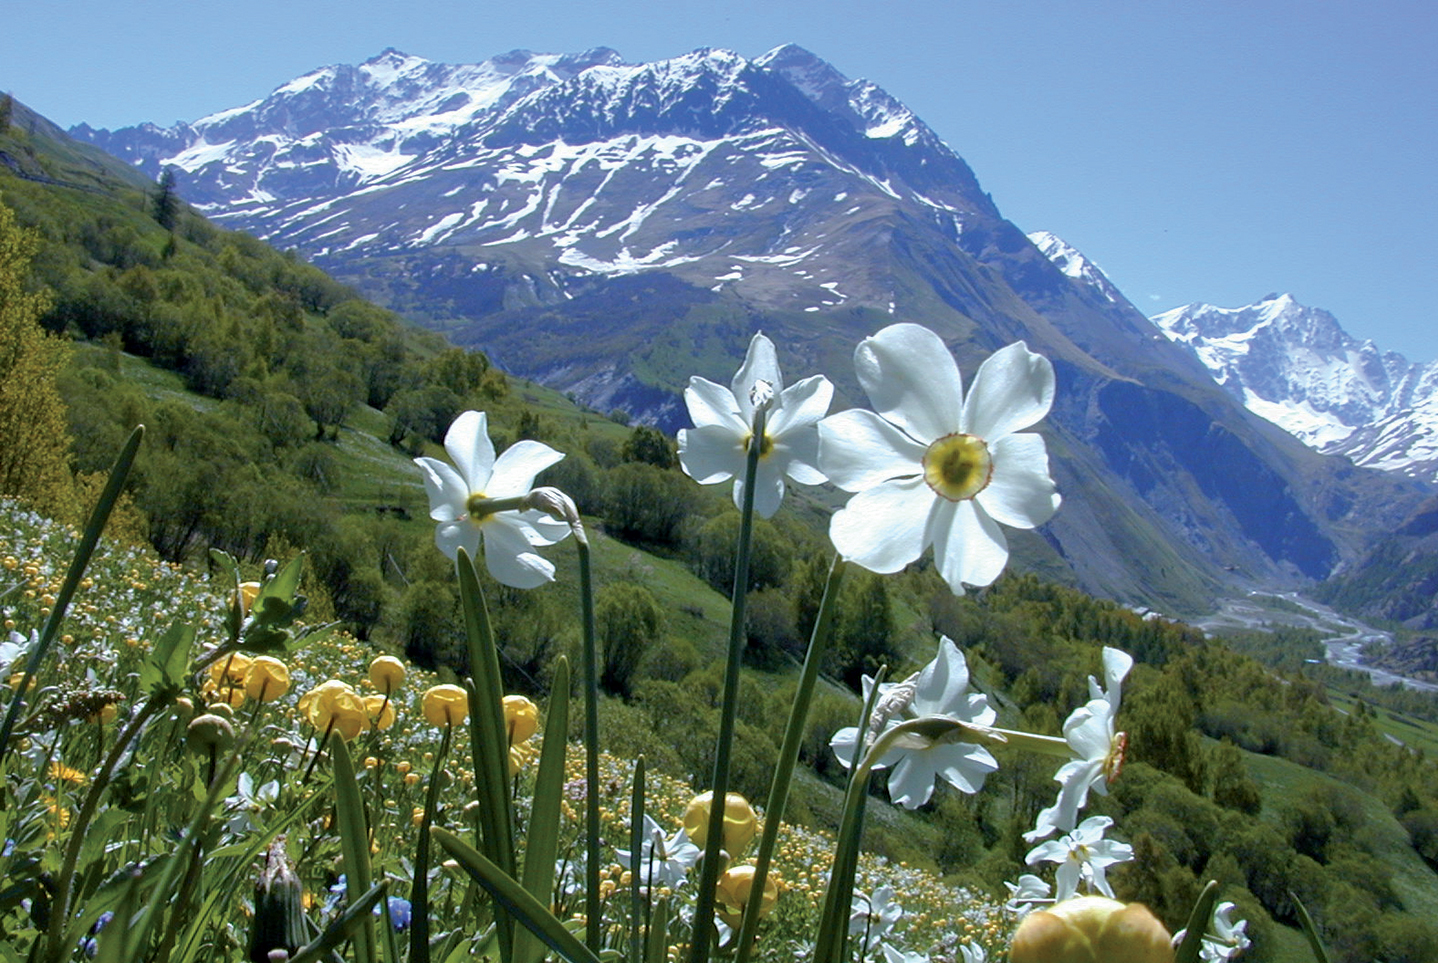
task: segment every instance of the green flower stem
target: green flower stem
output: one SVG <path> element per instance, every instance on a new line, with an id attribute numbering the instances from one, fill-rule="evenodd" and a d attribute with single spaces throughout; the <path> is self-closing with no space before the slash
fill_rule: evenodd
<path id="1" fill-rule="evenodd" d="M 763 830 L 755 863 L 755 871 L 751 893 L 764 894 L 768 871 L 788 797 L 798 753 L 805 734 L 808 714 L 816 681 L 832 636 L 839 592 L 846 566 L 843 560 L 836 557 L 830 569 L 786 729 L 768 799 Z M 752 953 L 762 899 L 751 899 L 746 906 L 739 935 L 736 963 L 748 963 Z"/>
<path id="2" fill-rule="evenodd" d="M 409 955 L 409 963 L 428 963 L 430 956 L 429 936 L 430 932 L 428 875 L 430 858 L 430 831 L 438 804 L 439 787 L 442 768 L 450 747 L 453 727 L 447 725 L 444 729 L 427 787 L 426 798 L 416 849 L 410 902 L 412 909 Z M 387 906 L 383 917 L 385 925 L 389 925 Z"/>
<path id="3" fill-rule="evenodd" d="M 696 904 L 691 943 L 691 963 L 708 963 L 714 925 L 715 890 L 720 870 L 725 808 L 728 790 L 730 758 L 736 719 L 740 669 L 745 639 L 744 630 L 753 518 L 755 482 L 765 431 L 766 409 L 756 408 L 746 460 L 739 539 L 736 550 L 729 643 L 713 776 L 710 786 L 712 802 Z"/>
<path id="4" fill-rule="evenodd" d="M 600 820 L 598 788 L 600 783 L 599 766 L 600 738 L 598 712 L 598 664 L 591 550 L 583 525 L 571 524 L 578 550 L 583 634 L 583 681 L 585 696 L 585 721 L 584 726 L 586 795 L 585 840 L 586 868 L 585 946 L 597 954 L 601 948 L 602 932 L 602 905 L 599 898 L 600 878 Z"/>
<path id="5" fill-rule="evenodd" d="M 456 562 L 469 659 L 470 677 L 467 681 L 472 760 L 481 818 L 484 855 L 506 875 L 513 878 L 515 865 L 512 806 L 509 794 L 508 741 L 503 720 L 502 689 L 497 650 L 484 596 L 473 561 L 463 548 L 458 551 Z M 511 963 L 514 940 L 514 921 L 504 907 L 496 903 L 494 918 L 502 963 Z"/>
<path id="6" fill-rule="evenodd" d="M 499 498 L 472 498 L 467 505 L 469 515 L 477 518 L 504 511 L 520 511 L 528 508 L 528 495 Z"/>
<path id="7" fill-rule="evenodd" d="M 879 757 L 870 751 L 854 765 L 846 791 L 843 811 L 832 864 L 821 910 L 812 959 L 814 963 L 844 963 L 847 951 L 848 922 L 872 766 Z M 860 733 L 866 732 L 880 694 L 885 671 L 882 667 L 877 674 L 860 717 Z M 856 752 L 863 747 L 862 741 L 856 748 Z"/>
<path id="8" fill-rule="evenodd" d="M 139 425 L 133 430 L 111 470 L 108 481 L 89 519 L 54 605 L 42 631 L 41 638 L 30 656 L 21 679 L 12 696 L 3 721 L 0 725 L 0 778 L 5 773 L 4 763 L 8 755 L 11 738 L 25 694 L 52 646 L 60 625 L 98 543 L 102 531 L 127 479 L 144 432 L 144 425 Z M 4 804 L 0 796 L 0 807 Z"/>

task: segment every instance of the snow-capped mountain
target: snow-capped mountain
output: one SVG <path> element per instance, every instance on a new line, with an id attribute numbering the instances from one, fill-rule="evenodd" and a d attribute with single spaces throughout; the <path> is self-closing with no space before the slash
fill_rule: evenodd
<path id="1" fill-rule="evenodd" d="M 1063 274 L 1092 288 L 1110 302 L 1117 303 L 1124 300 L 1123 296 L 1102 271 L 1079 251 L 1050 231 L 1029 232 L 1027 237 Z"/>
<path id="2" fill-rule="evenodd" d="M 1327 311 L 1303 306 L 1286 294 L 1270 296 L 1255 304 L 1233 309 L 1195 303 L 1163 313 L 1151 319 L 1169 338 L 1189 349 L 1213 373 L 1214 379 L 1257 414 L 1277 424 L 1319 451 L 1345 455 L 1357 464 L 1438 480 L 1438 363 L 1412 363 L 1397 352 L 1382 352 L 1371 342 L 1351 338 Z"/>
<path id="3" fill-rule="evenodd" d="M 1003 217 L 965 162 L 912 112 L 870 81 L 850 79 L 807 50 L 787 45 L 756 58 L 710 49 L 636 65 L 605 49 L 563 56 L 516 52 L 474 65 L 441 65 L 390 50 L 357 67 L 329 66 L 284 85 L 258 101 L 185 125 L 73 132 L 153 174 L 174 169 L 182 197 L 223 223 L 297 250 L 369 296 L 486 353 L 506 370 L 556 387 L 602 411 L 619 408 L 671 430 L 687 423 L 681 393 L 691 374 L 726 382 L 755 329 L 774 337 L 794 378 L 821 371 L 834 379 L 844 404 L 863 402 L 852 367 L 853 344 L 893 320 L 921 321 L 942 335 L 970 371 L 986 353 L 1020 338 L 1053 360 L 1061 381 L 1049 432 L 1059 486 L 1078 495 L 1041 536 L 1016 535 L 1019 552 L 1068 572 L 1092 591 L 1172 610 L 1195 606 L 1236 572 L 1260 578 L 1322 577 L 1352 551 L 1360 526 L 1395 524 L 1418 493 L 1413 483 L 1326 460 L 1242 408 L 1183 347 L 1171 343 L 1083 256 L 1049 235 L 1030 238 Z"/>

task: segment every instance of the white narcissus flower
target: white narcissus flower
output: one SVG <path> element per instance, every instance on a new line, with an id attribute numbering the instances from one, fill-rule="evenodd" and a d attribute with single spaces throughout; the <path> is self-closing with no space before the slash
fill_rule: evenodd
<path id="1" fill-rule="evenodd" d="M 1127 741 L 1127 734 L 1116 731 L 1115 719 L 1119 708 L 1122 683 L 1133 666 L 1133 658 L 1119 649 L 1104 647 L 1103 661 L 1106 690 L 1090 675 L 1089 682 L 1091 699 L 1087 704 L 1074 710 L 1064 724 L 1064 737 L 1076 757 L 1060 767 L 1054 778 L 1061 786 L 1055 804 L 1039 812 L 1034 829 L 1025 834 L 1025 839 L 1030 842 L 1047 837 L 1056 831 L 1068 831 L 1076 826 L 1079 811 L 1085 806 L 1090 788 L 1106 796 L 1108 784 L 1121 772 Z"/>
<path id="2" fill-rule="evenodd" d="M 938 654 L 919 674 L 901 683 L 883 684 L 875 715 L 883 714 L 880 733 L 908 719 L 938 716 L 952 719 L 974 726 L 991 726 L 998 716 L 983 694 L 968 692 L 969 674 L 964 655 L 950 639 L 941 636 Z M 911 809 L 923 805 L 931 797 L 935 778 L 939 776 L 959 790 L 971 794 L 980 791 L 988 773 L 999 767 L 988 749 L 970 742 L 935 743 L 921 748 L 898 746 L 884 753 L 873 768 L 893 767 L 887 787 L 892 801 Z M 855 726 L 838 730 L 831 739 L 831 747 L 843 765 L 852 769 L 859 746 L 866 748 L 873 740 L 863 739 Z M 866 699 L 874 681 L 867 675 L 863 680 Z"/>
<path id="3" fill-rule="evenodd" d="M 772 517 L 782 502 L 786 477 L 803 484 L 821 485 L 827 478 L 818 470 L 818 440 L 815 426 L 828 412 L 834 386 L 822 375 L 814 375 L 784 389 L 773 342 L 761 333 L 753 335 L 744 361 L 728 389 L 695 375 L 685 391 L 685 400 L 696 427 L 678 431 L 679 460 L 684 471 L 701 484 L 715 484 L 734 478 L 733 497 L 736 506 L 742 506 L 747 450 L 751 436 L 756 402 L 769 404 L 755 483 L 754 510 L 762 517 Z"/>
<path id="4" fill-rule="evenodd" d="M 1005 909 L 1016 914 L 1024 914 L 1035 908 L 1036 903 L 1052 903 L 1051 888 L 1047 882 L 1032 874 L 1022 874 L 1016 883 L 1005 881 L 1004 885 L 1009 890 L 1010 898 L 1004 905 Z"/>
<path id="5" fill-rule="evenodd" d="M 1077 895 L 1079 882 L 1086 879 L 1091 883 L 1091 888 L 1111 898 L 1115 896 L 1106 879 L 1106 867 L 1130 860 L 1132 856 L 1132 849 L 1128 844 L 1104 839 L 1104 832 L 1114 821 L 1106 816 L 1093 816 L 1085 820 L 1068 835 L 1042 843 L 1027 854 L 1026 861 L 1030 866 L 1042 861 L 1058 863 L 1055 881 L 1055 899 L 1061 902 Z"/>
<path id="6" fill-rule="evenodd" d="M 688 872 L 699 860 L 701 851 L 688 837 L 684 829 L 679 829 L 672 837 L 666 838 L 660 824 L 646 813 L 644 819 L 644 834 L 639 860 L 635 863 L 630 850 L 616 849 L 616 859 L 625 868 L 639 875 L 642 887 L 647 889 L 650 884 L 673 888 L 682 883 Z"/>
<path id="7" fill-rule="evenodd" d="M 884 885 L 875 890 L 870 897 L 856 891 L 852 897 L 849 934 L 862 940 L 863 953 L 870 953 L 902 917 L 904 909 L 894 899 L 895 894 L 892 886 Z"/>
<path id="8" fill-rule="evenodd" d="M 840 554 L 872 572 L 896 573 L 933 545 L 937 567 L 953 592 L 962 594 L 964 585 L 990 585 L 1006 565 L 1009 550 L 999 524 L 1028 529 L 1045 523 L 1061 503 L 1049 474 L 1046 447 L 1040 435 L 1021 432 L 1045 417 L 1051 406 L 1055 385 L 1052 364 L 1019 342 L 997 351 L 980 366 L 966 398 L 957 365 L 937 334 L 916 324 L 895 324 L 862 341 L 854 353 L 857 376 L 876 410 L 850 410 L 827 417 L 819 425 L 821 470 L 840 488 L 857 494 L 831 519 L 830 536 Z"/>
<path id="9" fill-rule="evenodd" d="M 413 459 L 424 473 L 424 482 L 430 502 L 430 517 L 437 522 L 436 544 L 445 555 L 454 560 L 460 547 L 475 558 L 483 540 L 486 567 L 499 583 L 519 588 L 533 588 L 553 580 L 554 566 L 531 549 L 556 543 L 570 533 L 569 526 L 538 511 L 503 511 L 476 515 L 474 511 L 480 501 L 528 495 L 536 475 L 565 456 L 539 441 L 519 440 L 497 457 L 487 430 L 487 418 L 484 412 L 466 411 L 457 417 L 446 434 L 444 446 L 455 466 L 427 457 Z"/>

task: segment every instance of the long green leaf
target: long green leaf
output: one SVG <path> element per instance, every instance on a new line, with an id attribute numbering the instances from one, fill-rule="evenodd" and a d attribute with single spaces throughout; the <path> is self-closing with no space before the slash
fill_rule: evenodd
<path id="1" fill-rule="evenodd" d="M 1219 884 L 1215 881 L 1209 881 L 1196 901 L 1188 919 L 1182 942 L 1177 946 L 1175 954 L 1175 963 L 1198 963 L 1204 934 L 1207 932 L 1219 891 Z"/>
<path id="2" fill-rule="evenodd" d="M 343 740 L 335 737 L 331 742 L 331 754 L 335 789 L 336 813 L 348 894 L 367 893 L 371 887 L 370 844 L 361 795 L 350 755 Z M 356 963 L 376 963 L 376 934 L 373 919 L 366 914 L 363 921 L 355 930 L 354 955 Z"/>
<path id="3" fill-rule="evenodd" d="M 569 719 L 569 695 L 570 673 L 567 657 L 561 655 L 556 661 L 541 753 L 537 772 L 525 852 L 522 880 L 525 890 L 543 904 L 548 906 L 553 888 L 558 846 Z M 543 946 L 528 930 L 515 934 L 515 963 L 536 963 L 543 955 Z"/>
<path id="4" fill-rule="evenodd" d="M 587 787 L 597 787 L 599 783 L 600 737 L 598 715 L 598 662 L 592 564 L 592 555 L 587 535 L 581 526 L 573 529 L 576 544 L 580 577 L 584 706 L 585 779 Z M 600 817 L 599 794 L 588 790 L 585 801 L 586 944 L 597 953 L 601 944 L 602 904 L 599 898 L 600 876 Z"/>
<path id="5" fill-rule="evenodd" d="M 870 752 L 862 752 L 865 743 L 863 735 L 867 730 L 880 692 L 885 672 L 882 668 L 876 676 L 858 723 L 860 739 L 856 749 L 828 883 L 825 890 L 812 960 L 816 963 L 844 963 L 848 932 L 847 926 L 851 903 L 871 771 Z"/>
<path id="6" fill-rule="evenodd" d="M 666 963 L 668 943 L 668 928 L 670 905 L 668 897 L 661 897 L 655 905 L 646 935 L 646 948 L 645 963 Z"/>
<path id="7" fill-rule="evenodd" d="M 19 685 L 15 690 L 0 728 L 0 775 L 4 772 L 3 764 L 7 757 L 12 733 L 26 692 L 52 646 L 60 625 L 97 545 L 105 524 L 121 493 L 144 434 L 144 425 L 138 425 L 132 432 L 112 467 L 108 481 L 89 519 L 38 643 L 29 658 Z"/>
<path id="8" fill-rule="evenodd" d="M 1290 891 L 1289 896 L 1293 901 L 1297 910 L 1301 927 L 1316 961 L 1320 963 L 1330 963 L 1330 959 L 1314 923 L 1304 904 L 1295 894 Z"/>
<path id="9" fill-rule="evenodd" d="M 710 785 L 712 808 L 701 862 L 690 954 L 691 963 L 708 963 L 715 928 L 714 921 L 715 890 L 720 870 L 724 820 L 718 816 L 725 811 L 729 781 L 730 759 L 737 716 L 740 670 L 745 642 L 746 607 L 752 536 L 755 481 L 765 433 L 766 410 L 760 406 L 755 412 L 746 460 L 738 542 L 736 547 L 729 640 L 713 773 Z"/>
<path id="10" fill-rule="evenodd" d="M 570 963 L 599 963 L 599 957 L 574 936 L 554 914 L 525 890 L 519 883 L 455 834 L 439 827 L 431 829 L 432 835 L 471 877 L 489 892 L 494 901 L 533 933 L 554 952 Z"/>
<path id="11" fill-rule="evenodd" d="M 462 547 L 457 553 L 456 566 L 471 675 L 469 681 L 471 746 L 481 822 L 481 844 L 486 855 L 508 875 L 514 876 L 513 819 L 509 786 L 507 733 L 503 724 L 502 691 L 497 651 L 485 600 L 472 560 Z M 513 923 L 502 912 L 494 914 L 503 963 L 509 963 L 513 949 Z"/>
<path id="12" fill-rule="evenodd" d="M 426 802 L 421 821 L 419 837 L 416 846 L 410 902 L 412 910 L 409 963 L 430 963 L 430 917 L 428 876 L 430 865 L 430 843 L 428 830 L 433 825 L 443 773 L 443 768 L 452 740 L 452 726 L 445 726 L 439 750 L 435 757 L 426 792 Z"/>
<path id="13" fill-rule="evenodd" d="M 386 883 L 382 882 L 371 888 L 355 901 L 348 904 L 345 910 L 325 930 L 317 939 L 299 949 L 289 963 L 311 963 L 322 959 L 340 946 L 352 936 L 358 949 L 364 928 L 373 926 L 373 909 L 385 895 Z"/>
<path id="14" fill-rule="evenodd" d="M 830 568 L 786 728 L 769 794 L 764 825 L 757 854 L 751 892 L 762 894 L 793 779 L 793 773 L 800 748 L 807 731 L 807 719 L 819 670 L 826 656 L 838 606 L 837 602 L 846 565 L 841 558 L 836 557 Z M 736 963 L 748 963 L 754 946 L 762 900 L 751 900 L 745 909 L 740 930 Z"/>

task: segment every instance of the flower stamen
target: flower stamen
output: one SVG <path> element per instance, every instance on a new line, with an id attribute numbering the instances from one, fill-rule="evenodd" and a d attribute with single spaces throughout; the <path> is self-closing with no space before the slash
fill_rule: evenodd
<path id="1" fill-rule="evenodd" d="M 1102 770 L 1106 783 L 1111 784 L 1119 777 L 1124 763 L 1128 738 L 1126 732 L 1119 732 L 1112 739 L 1109 750 L 1103 761 Z"/>
<path id="2" fill-rule="evenodd" d="M 993 475 L 993 463 L 987 444 L 978 436 L 960 433 L 954 433 L 943 436 L 930 444 L 922 459 L 925 481 L 936 494 L 950 501 L 959 501 L 972 498 L 987 487 Z"/>

